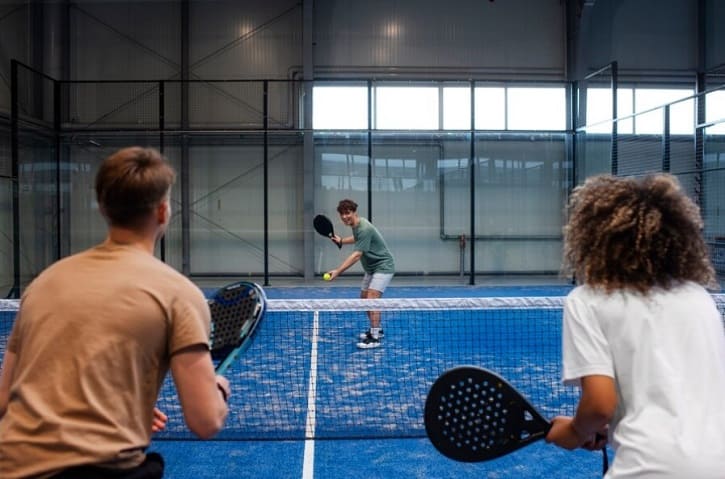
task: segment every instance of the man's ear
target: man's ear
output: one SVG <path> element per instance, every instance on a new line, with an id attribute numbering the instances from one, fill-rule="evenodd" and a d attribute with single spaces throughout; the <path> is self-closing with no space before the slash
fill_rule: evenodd
<path id="1" fill-rule="evenodd" d="M 170 201 L 167 197 L 165 200 L 161 201 L 158 205 L 156 209 L 156 217 L 158 224 L 163 225 L 168 223 L 170 219 Z"/>

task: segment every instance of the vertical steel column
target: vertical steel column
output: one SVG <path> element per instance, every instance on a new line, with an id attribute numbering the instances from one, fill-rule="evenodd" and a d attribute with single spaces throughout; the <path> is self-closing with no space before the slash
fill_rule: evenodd
<path id="1" fill-rule="evenodd" d="M 694 200 L 701 209 L 704 207 L 703 175 L 705 139 L 704 134 L 704 127 L 698 127 L 706 122 L 706 96 L 704 92 L 706 87 L 705 73 L 699 72 L 696 78 L 696 116 L 694 163 Z"/>
<path id="2" fill-rule="evenodd" d="M 670 125 L 670 105 L 666 105 L 664 108 L 663 117 L 663 127 L 662 150 L 662 172 L 670 172 L 671 164 L 671 148 Z"/>
<path id="3" fill-rule="evenodd" d="M 569 99 L 570 103 L 569 114 L 569 119 L 568 123 L 571 127 L 570 146 L 567 150 L 571 166 L 570 171 L 570 176 L 567 187 L 567 200 L 577 183 L 578 167 L 577 163 L 578 159 L 577 154 L 578 139 L 579 111 L 580 82 L 574 81 L 569 84 Z"/>
<path id="4" fill-rule="evenodd" d="M 264 225 L 264 286 L 269 286 L 269 208 L 268 204 L 269 188 L 268 176 L 269 172 L 268 133 L 268 107 L 269 81 L 264 79 L 263 90 L 263 181 L 263 203 Z"/>
<path id="5" fill-rule="evenodd" d="M 367 80 L 368 94 L 368 101 L 367 110 L 368 114 L 367 137 L 368 171 L 367 178 L 367 189 L 368 219 L 371 223 L 373 220 L 372 197 L 372 183 L 373 167 L 372 144 L 372 129 L 373 125 L 372 121 L 373 105 L 372 106 L 373 99 L 372 80 Z"/>
<path id="6" fill-rule="evenodd" d="M 697 0 L 697 69 L 695 89 L 696 99 L 696 118 L 694 154 L 694 200 L 703 212 L 705 214 L 703 178 L 705 139 L 704 134 L 704 128 L 697 126 L 702 125 L 706 122 L 706 99 L 705 92 L 707 87 L 706 83 L 707 57 L 707 0 Z"/>
<path id="7" fill-rule="evenodd" d="M 181 273 L 187 276 L 191 275 L 190 252 L 190 211 L 191 207 L 190 196 L 190 171 L 187 133 L 182 133 L 180 140 L 180 163 L 181 215 Z M 189 94 L 188 90 L 189 74 L 189 25 L 190 9 L 188 0 L 183 0 L 181 4 L 181 63 L 180 105 L 181 125 L 181 131 L 186 132 L 189 127 Z"/>
<path id="8" fill-rule="evenodd" d="M 314 131 L 312 129 L 312 116 L 314 77 L 314 45 L 313 41 L 314 25 L 314 0 L 303 0 L 303 11 L 302 33 L 303 41 L 302 53 L 303 63 L 303 82 L 301 86 L 292 79 L 290 85 L 301 97 L 302 114 L 299 119 L 303 137 L 303 216 L 304 220 L 303 235 L 303 273 L 305 281 L 313 279 L 315 272 L 314 249 L 315 235 L 311 227 L 316 208 L 315 197 L 315 180 L 316 176 L 315 163 Z"/>
<path id="9" fill-rule="evenodd" d="M 611 63 L 611 79 L 612 101 L 612 120 L 611 155 L 611 173 L 616 176 L 618 173 L 618 116 L 617 100 L 618 96 L 617 92 L 618 86 L 618 65 L 616 61 Z"/>
<path id="10" fill-rule="evenodd" d="M 19 298 L 20 294 L 20 219 L 19 196 L 19 131 L 18 118 L 19 110 L 18 87 L 18 63 L 14 58 L 11 61 L 11 170 L 12 192 L 13 237 L 13 285 L 9 293 L 8 297 L 13 298 Z"/>
<path id="11" fill-rule="evenodd" d="M 470 104 L 471 108 L 470 117 L 470 142 L 469 146 L 470 196 L 470 252 L 470 270 L 469 285 L 475 285 L 475 242 L 476 238 L 475 217 L 475 161 L 476 156 L 475 139 L 475 81 L 471 81 L 470 86 Z"/>
<path id="12" fill-rule="evenodd" d="M 60 101 L 61 91 L 59 81 L 53 79 L 53 126 L 54 152 L 56 171 L 56 176 L 55 180 L 56 188 L 56 229 L 55 260 L 62 258 L 62 210 L 63 212 L 62 183 L 61 179 L 62 171 L 61 138 L 60 134 L 61 124 L 61 105 Z"/>
<path id="13" fill-rule="evenodd" d="M 164 116 L 165 106 L 165 97 L 164 82 L 160 80 L 158 86 L 159 90 L 158 101 L 159 114 L 158 118 L 159 138 L 159 150 L 162 155 L 164 154 L 164 136 L 165 120 Z M 165 235 L 161 237 L 160 246 L 160 258 L 164 263 L 166 260 L 166 240 Z"/>

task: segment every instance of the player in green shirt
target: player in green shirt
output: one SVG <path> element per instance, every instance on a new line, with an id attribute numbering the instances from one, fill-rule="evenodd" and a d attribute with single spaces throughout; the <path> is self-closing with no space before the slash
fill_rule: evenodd
<path id="1" fill-rule="evenodd" d="M 395 270 L 394 259 L 387 246 L 384 239 L 376 227 L 366 219 L 358 216 L 356 203 L 349 199 L 343 199 L 339 203 L 337 208 L 341 221 L 352 228 L 352 236 L 342 237 L 336 235 L 331 238 L 333 242 L 344 244 L 354 244 L 354 251 L 343 261 L 339 267 L 328 272 L 332 281 L 359 260 L 365 273 L 361 284 L 361 299 L 373 299 L 380 298 L 394 276 Z M 380 311 L 368 311 L 370 325 L 369 329 L 360 335 L 360 342 L 356 345 L 362 349 L 376 348 L 381 346 L 381 340 L 384 334 L 381 325 Z"/>

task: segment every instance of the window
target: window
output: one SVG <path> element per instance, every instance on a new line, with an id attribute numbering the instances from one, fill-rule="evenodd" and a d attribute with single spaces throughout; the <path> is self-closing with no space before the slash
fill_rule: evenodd
<path id="1" fill-rule="evenodd" d="M 470 87 L 443 87 L 443 130 L 470 130 L 471 126 L 471 91 Z"/>
<path id="2" fill-rule="evenodd" d="M 478 130 L 502 130 L 506 129 L 506 95 L 505 88 L 501 87 L 477 87 L 475 91 L 475 128 Z"/>
<path id="3" fill-rule="evenodd" d="M 511 130 L 566 130 L 566 97 L 564 88 L 509 87 L 507 93 L 507 105 L 508 123 L 507 128 Z"/>
<path id="4" fill-rule="evenodd" d="M 381 85 L 375 85 L 372 90 L 373 99 L 372 128 L 379 130 L 471 130 L 471 84 L 439 83 L 423 85 L 397 84 L 387 82 Z M 550 87 L 475 86 L 474 123 L 476 130 L 566 130 L 566 91 L 564 87 Z M 313 88 L 313 128 L 319 130 L 355 130 L 368 128 L 368 86 L 347 86 L 339 85 L 318 85 Z"/>
<path id="5" fill-rule="evenodd" d="M 725 134 L 725 90 L 718 90 L 707 94 L 705 99 L 706 105 L 706 122 L 710 123 L 719 122 L 712 126 L 708 127 L 705 134 L 711 135 L 716 134 L 720 135 Z"/>
<path id="6" fill-rule="evenodd" d="M 611 89 L 607 88 L 591 88 L 587 89 L 586 106 L 586 121 L 587 125 L 592 125 L 585 130 L 589 133 L 612 133 L 612 122 L 606 120 L 611 120 L 613 116 L 612 105 L 612 98 Z M 617 91 L 617 116 L 621 118 L 632 114 L 633 98 L 633 93 L 632 89 L 626 88 L 619 88 Z M 632 119 L 630 118 L 624 120 L 618 121 L 617 127 L 618 133 L 628 134 L 633 132 L 632 123 Z"/>
<path id="7" fill-rule="evenodd" d="M 693 95 L 693 90 L 685 89 L 655 89 L 644 88 L 635 90 L 635 112 L 641 112 L 668 104 Z M 670 110 L 670 134 L 694 134 L 694 104 L 693 99 L 671 105 Z M 656 110 L 635 116 L 635 133 L 640 134 L 664 134 L 664 108 L 657 108 Z"/>
<path id="8" fill-rule="evenodd" d="M 375 121 L 374 128 L 385 130 L 439 130 L 439 89 L 435 87 L 397 86 L 380 86 L 375 88 Z"/>
<path id="9" fill-rule="evenodd" d="M 363 86 L 314 86 L 313 91 L 313 128 L 323 130 L 328 129 L 332 130 L 363 129 L 368 129 L 368 112 L 367 87 Z"/>
<path id="10" fill-rule="evenodd" d="M 693 91 L 689 89 L 619 88 L 617 92 L 617 118 L 635 116 L 617 121 L 618 134 L 664 134 L 664 108 L 657 108 L 693 95 Z M 586 131 L 590 133 L 611 133 L 613 124 L 609 121 L 613 118 L 611 88 L 591 88 L 587 90 L 586 107 L 586 122 L 588 126 Z M 686 100 L 681 102 L 675 103 L 670 106 L 670 134 L 692 134 L 694 130 L 694 100 Z"/>

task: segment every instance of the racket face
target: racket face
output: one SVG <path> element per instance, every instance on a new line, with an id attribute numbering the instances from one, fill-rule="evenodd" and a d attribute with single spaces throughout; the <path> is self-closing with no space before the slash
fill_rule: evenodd
<path id="1" fill-rule="evenodd" d="M 426 400 L 424 420 L 427 434 L 431 442 L 439 452 L 452 459 L 463 462 L 477 462 L 498 458 L 546 436 L 550 425 L 519 392 L 497 374 L 481 368 L 465 366 L 451 369 L 440 376 L 433 384 Z"/>
<path id="2" fill-rule="evenodd" d="M 333 225 L 329 218 L 323 215 L 317 215 L 313 220 L 313 225 L 316 231 L 321 235 L 326 237 L 330 237 L 334 236 L 334 232 Z"/>
<path id="3" fill-rule="evenodd" d="M 228 358 L 223 362 L 228 364 L 234 358 L 230 358 L 232 352 L 237 354 L 248 346 L 255 330 L 264 313 L 266 302 L 265 294 L 261 287 L 252 282 L 239 282 L 227 286 L 217 291 L 209 301 L 209 305 L 211 313 L 211 336 L 210 340 L 212 359 Z M 225 364 L 224 369 L 229 365 Z"/>

